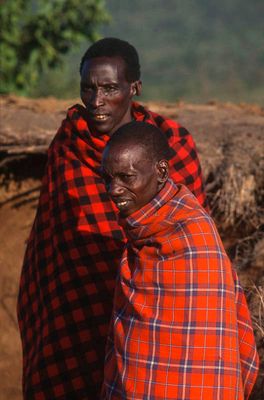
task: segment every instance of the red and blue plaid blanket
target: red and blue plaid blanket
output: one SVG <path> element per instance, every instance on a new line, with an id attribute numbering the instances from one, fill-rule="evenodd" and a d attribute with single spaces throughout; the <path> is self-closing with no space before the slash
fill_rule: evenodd
<path id="1" fill-rule="evenodd" d="M 120 220 L 129 240 L 121 264 L 116 285 L 113 314 L 106 352 L 105 371 L 102 399 L 131 400 L 147 399 L 158 400 L 240 400 L 248 399 L 257 375 L 258 359 L 248 308 L 236 275 L 231 266 L 213 222 L 188 189 L 184 186 L 177 187 L 169 180 L 157 197 L 150 203 L 124 220 Z"/>
<path id="2" fill-rule="evenodd" d="M 103 378 L 105 343 L 111 315 L 115 280 L 125 240 L 123 232 L 117 222 L 114 206 L 107 194 L 98 170 L 100 166 L 102 152 L 109 138 L 107 135 L 91 134 L 85 108 L 77 104 L 70 109 L 48 151 L 48 159 L 35 220 L 28 242 L 23 265 L 18 302 L 18 316 L 23 348 L 23 391 L 25 400 L 86 399 L 95 400 L 99 395 Z M 156 124 L 167 136 L 174 152 L 171 162 L 172 175 L 177 182 L 183 182 L 189 186 L 201 203 L 206 203 L 202 185 L 200 165 L 191 135 L 177 123 L 150 112 L 136 102 L 133 106 L 134 118 Z"/>

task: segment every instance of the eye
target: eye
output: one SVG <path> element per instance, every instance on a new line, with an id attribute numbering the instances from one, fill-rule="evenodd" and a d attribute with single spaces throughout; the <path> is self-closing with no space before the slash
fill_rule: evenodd
<path id="1" fill-rule="evenodd" d="M 133 181 L 135 177 L 134 175 L 128 174 L 122 174 L 121 177 L 123 181 L 129 183 Z"/>
<path id="2" fill-rule="evenodd" d="M 114 94 L 118 91 L 118 87 L 113 85 L 107 85 L 103 87 L 103 92 L 105 95 L 109 95 Z"/>

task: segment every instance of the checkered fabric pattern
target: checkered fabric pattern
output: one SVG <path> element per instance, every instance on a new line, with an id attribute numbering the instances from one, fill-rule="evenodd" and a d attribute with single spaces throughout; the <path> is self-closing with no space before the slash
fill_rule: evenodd
<path id="1" fill-rule="evenodd" d="M 170 180 L 156 198 L 150 203 L 124 220 L 119 220 L 129 238 L 121 264 L 116 286 L 110 332 L 106 349 L 105 376 L 101 399 L 165 400 L 243 400 L 248 398 L 257 375 L 258 359 L 248 308 L 236 275 L 231 266 L 213 222 L 188 189 L 181 184 L 178 189 Z"/>
<path id="2" fill-rule="evenodd" d="M 23 391 L 25 400 L 86 399 L 98 399 L 102 384 L 106 341 L 112 310 L 112 305 L 116 274 L 120 261 L 125 240 L 124 234 L 116 220 L 116 210 L 105 191 L 105 187 L 98 171 L 100 164 L 102 152 L 109 137 L 105 135 L 90 134 L 85 107 L 77 105 L 70 109 L 48 151 L 48 159 L 36 216 L 28 242 L 22 270 L 18 303 L 18 317 L 23 349 Z M 204 204 L 205 196 L 202 187 L 200 167 L 191 135 L 176 123 L 149 112 L 138 104 L 133 104 L 134 118 L 158 125 L 168 137 L 175 154 L 171 162 L 174 177 L 178 181 L 184 181 Z"/>

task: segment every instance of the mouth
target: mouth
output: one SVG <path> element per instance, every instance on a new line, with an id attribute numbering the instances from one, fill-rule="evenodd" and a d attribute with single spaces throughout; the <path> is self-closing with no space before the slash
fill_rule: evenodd
<path id="1" fill-rule="evenodd" d="M 122 200 L 112 199 L 116 206 L 119 210 L 121 213 L 124 209 L 125 211 L 128 207 L 130 202 L 129 200 Z"/>
<path id="2" fill-rule="evenodd" d="M 123 201 L 116 202 L 116 206 L 120 209 L 124 208 L 128 203 L 129 202 L 125 200 Z"/>
<path id="3" fill-rule="evenodd" d="M 109 118 L 109 114 L 99 113 L 101 114 L 97 113 L 99 114 L 92 114 L 91 116 L 94 121 L 101 122 L 105 121 Z"/>

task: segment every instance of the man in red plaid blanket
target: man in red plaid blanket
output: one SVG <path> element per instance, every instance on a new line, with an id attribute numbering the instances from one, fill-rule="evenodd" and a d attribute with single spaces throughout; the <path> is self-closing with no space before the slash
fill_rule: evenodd
<path id="1" fill-rule="evenodd" d="M 103 378 L 105 343 L 111 314 L 115 279 L 125 239 L 124 234 L 116 220 L 115 207 L 107 194 L 101 177 L 98 171 L 103 150 L 113 132 L 122 125 L 132 120 L 143 121 L 159 127 L 169 141 L 172 151 L 170 163 L 172 177 L 176 182 L 185 183 L 195 195 L 201 204 L 206 205 L 206 198 L 203 190 L 200 165 L 193 140 L 188 131 L 177 123 L 150 111 L 132 100 L 141 93 L 140 69 L 137 51 L 128 43 L 119 39 L 105 38 L 92 45 L 84 55 L 80 65 L 81 81 L 81 98 L 85 107 L 78 104 L 69 109 L 67 115 L 50 146 L 37 212 L 27 246 L 22 270 L 18 302 L 18 317 L 23 349 L 23 391 L 25 400 L 88 399 L 95 400 L 99 395 Z"/>
<path id="2" fill-rule="evenodd" d="M 186 186 L 168 180 L 170 150 L 165 136 L 157 127 L 141 122 L 133 121 L 121 127 L 110 139 L 103 153 L 102 170 L 107 190 L 120 212 L 119 224 L 124 228 L 128 241 L 121 263 L 116 284 L 112 317 L 106 351 L 104 384 L 101 398 L 107 400 L 133 399 L 172 400 L 240 400 L 248 399 L 257 375 L 258 357 L 249 313 L 244 295 L 235 272 L 232 268 L 213 221 Z"/>

